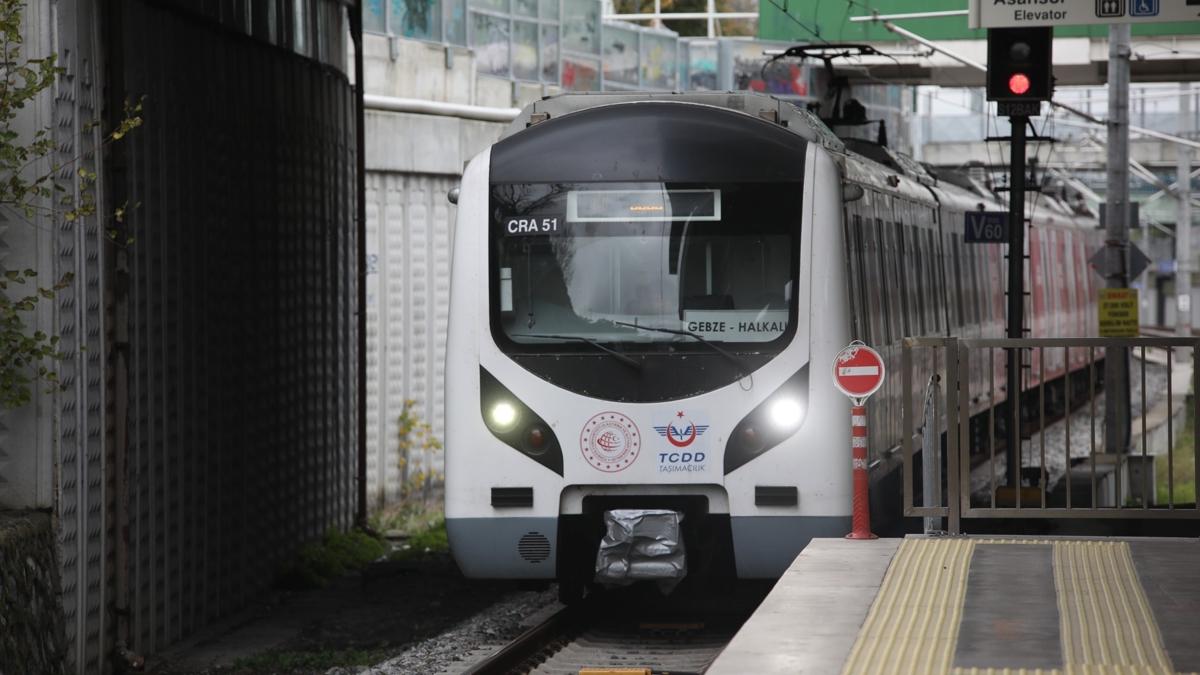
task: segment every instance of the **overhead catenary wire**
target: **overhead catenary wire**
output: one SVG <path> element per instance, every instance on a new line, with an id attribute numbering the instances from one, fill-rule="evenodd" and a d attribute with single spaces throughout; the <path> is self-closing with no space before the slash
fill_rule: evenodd
<path id="1" fill-rule="evenodd" d="M 912 40 L 961 63 L 982 72 L 987 72 L 986 66 L 910 31 L 896 25 L 889 21 L 883 21 L 883 26 L 892 32 Z M 1128 125 L 1130 132 L 1148 136 L 1174 143 L 1196 148 L 1200 148 L 1200 142 L 1138 126 Z M 1107 127 L 1106 121 L 1084 112 L 1064 103 L 1051 99 L 1049 103 L 1099 126 Z M 1066 120 L 1061 120 L 1065 123 L 1071 123 Z"/>
<path id="2" fill-rule="evenodd" d="M 830 44 L 830 41 L 820 35 L 819 30 L 810 27 L 791 14 L 786 6 L 781 5 L 775 0 L 768 0 L 768 2 L 790 20 L 802 28 L 814 38 L 826 44 Z"/>

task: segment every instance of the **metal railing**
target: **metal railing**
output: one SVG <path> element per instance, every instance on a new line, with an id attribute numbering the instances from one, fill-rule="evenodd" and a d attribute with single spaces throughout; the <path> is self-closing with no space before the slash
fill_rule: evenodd
<path id="1" fill-rule="evenodd" d="M 1200 339 L 1156 338 L 1062 338 L 1024 339 L 905 338 L 902 349 L 903 483 L 905 515 L 926 518 L 945 518 L 948 533 L 961 533 L 963 518 L 1200 518 L 1200 504 L 1177 500 L 1175 476 L 1178 454 L 1188 452 L 1194 462 L 1189 477 L 1194 486 L 1200 459 L 1200 435 L 1194 433 L 1190 449 L 1176 448 L 1177 436 L 1190 411 L 1195 420 L 1200 409 L 1198 370 L 1190 367 L 1200 355 Z M 1108 448 L 1097 408 L 1105 407 L 1103 360 L 1107 352 L 1131 356 L 1129 383 L 1130 440 L 1119 452 Z M 1022 391 L 1017 416 L 1008 407 L 1004 366 L 1009 350 L 1021 350 Z M 1019 450 L 1008 457 L 1006 424 L 1016 424 Z M 1156 479 L 1156 466 L 1165 457 L 1166 480 Z M 920 459 L 922 490 L 916 491 L 915 462 Z M 997 468 L 997 460 L 1009 462 L 1010 473 Z"/>

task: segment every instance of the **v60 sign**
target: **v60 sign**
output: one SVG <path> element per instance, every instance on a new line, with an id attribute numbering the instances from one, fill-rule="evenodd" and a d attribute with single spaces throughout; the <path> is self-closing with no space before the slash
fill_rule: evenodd
<path id="1" fill-rule="evenodd" d="M 1008 243 L 1008 212 L 996 211 L 966 211 L 965 216 L 965 222 L 964 239 L 965 243 Z"/>

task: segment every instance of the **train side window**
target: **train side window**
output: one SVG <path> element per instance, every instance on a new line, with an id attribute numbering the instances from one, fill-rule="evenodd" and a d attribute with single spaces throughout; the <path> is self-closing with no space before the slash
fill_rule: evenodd
<path id="1" fill-rule="evenodd" d="M 884 343 L 889 344 L 898 338 L 898 333 L 895 326 L 897 308 L 892 304 L 894 291 L 891 287 L 891 277 L 889 270 L 888 260 L 891 256 L 887 241 L 886 232 L 882 219 L 874 218 L 873 238 L 877 252 L 876 263 L 877 284 L 879 288 L 880 314 Z"/>
<path id="2" fill-rule="evenodd" d="M 850 250 L 850 268 L 849 273 L 851 289 L 852 311 L 859 333 L 856 337 L 866 342 L 870 343 L 870 329 L 865 301 L 866 295 L 864 285 L 865 279 L 863 273 L 863 227 L 861 214 L 855 213 L 852 218 L 847 244 Z"/>
<path id="3" fill-rule="evenodd" d="M 1070 335 L 1069 321 L 1071 305 L 1068 278 L 1072 268 L 1069 262 L 1068 245 L 1069 233 L 1061 230 L 1056 238 L 1056 252 L 1059 263 L 1056 267 L 1056 273 L 1058 288 L 1058 309 L 1059 313 L 1058 324 L 1058 335 L 1063 336 Z"/>
<path id="4" fill-rule="evenodd" d="M 898 340 L 906 334 L 903 323 L 905 299 L 899 271 L 900 264 L 896 241 L 896 228 L 893 222 L 886 222 L 878 221 L 884 247 L 883 264 L 890 325 L 893 340 Z"/>
<path id="5" fill-rule="evenodd" d="M 931 254 L 936 264 L 929 267 L 930 287 L 934 291 L 936 302 L 936 307 L 933 319 L 938 334 L 944 334 L 947 329 L 947 315 L 949 299 L 949 295 L 944 279 L 946 260 L 946 253 L 941 239 L 938 235 L 936 230 L 928 230 L 928 238 Z M 934 222 L 932 214 L 930 214 L 931 222 Z"/>
<path id="6" fill-rule="evenodd" d="M 1040 237 L 1039 246 L 1041 250 L 1040 255 L 1040 263 L 1038 273 L 1041 277 L 1043 318 L 1042 336 L 1053 336 L 1052 329 L 1055 305 L 1054 297 L 1056 292 L 1052 259 L 1053 246 L 1051 229 L 1043 229 Z"/>
<path id="7" fill-rule="evenodd" d="M 946 315 L 948 295 L 945 287 L 940 278 L 944 265 L 943 250 L 940 239 L 934 230 L 926 230 L 930 254 L 934 262 L 928 269 L 929 283 L 935 302 L 933 315 L 931 318 L 937 334 L 943 334 L 946 329 Z"/>
<path id="8" fill-rule="evenodd" d="M 964 324 L 961 267 L 961 251 L 962 243 L 960 234 L 951 232 L 946 236 L 938 238 L 942 241 L 944 259 L 943 274 L 943 282 L 948 303 L 947 324 L 948 330 L 951 326 L 958 327 Z"/>
<path id="9" fill-rule="evenodd" d="M 906 222 L 903 226 L 904 240 L 904 251 L 905 275 L 908 281 L 909 297 L 912 301 L 909 306 L 909 315 L 912 321 L 912 329 L 917 336 L 925 336 L 924 327 L 923 307 L 924 301 L 922 283 L 922 277 L 919 273 L 921 263 L 919 247 L 917 243 L 916 228 Z"/>
<path id="10" fill-rule="evenodd" d="M 857 259 L 855 253 L 855 244 L 854 221 L 858 216 L 852 213 L 849 207 L 844 212 L 843 226 L 844 232 L 843 250 L 846 274 L 847 292 L 849 304 L 850 324 L 851 334 L 856 336 L 859 331 L 858 322 L 858 299 L 857 295 L 858 285 L 855 273 L 857 269 Z"/>
<path id="11" fill-rule="evenodd" d="M 917 259 L 917 294 L 920 299 L 920 328 L 925 336 L 937 330 L 928 318 L 932 315 L 931 306 L 935 301 L 930 293 L 933 289 L 929 287 L 929 275 L 925 273 L 925 268 L 934 262 L 929 259 L 929 247 L 925 245 L 925 230 L 915 226 L 911 229 L 913 233 L 913 243 L 916 247 Z"/>
<path id="12" fill-rule="evenodd" d="M 867 305 L 872 331 L 872 338 L 879 344 L 886 344 L 888 340 L 886 318 L 882 293 L 882 280 L 878 262 L 879 250 L 879 231 L 873 226 L 872 219 L 868 217 L 863 219 L 863 231 L 865 235 L 864 258 L 864 270 L 866 278 L 865 288 L 868 294 Z"/>
<path id="13" fill-rule="evenodd" d="M 964 308 L 963 287 L 966 281 L 963 275 L 962 250 L 964 244 L 962 235 L 958 233 L 951 233 L 946 235 L 945 240 L 951 251 L 952 268 L 949 273 L 951 277 L 954 291 L 954 301 L 951 314 L 952 326 L 956 328 L 960 327 L 965 323 Z"/>
<path id="14" fill-rule="evenodd" d="M 1055 259 L 1053 255 L 1055 250 L 1054 231 L 1047 227 L 1043 232 L 1041 239 L 1041 268 L 1039 272 L 1043 279 L 1044 298 L 1043 303 L 1044 314 L 1043 331 L 1043 336 L 1054 336 L 1054 326 L 1057 304 L 1057 287 L 1056 283 L 1057 271 L 1054 264 Z"/>
<path id="15" fill-rule="evenodd" d="M 981 315 L 980 307 L 983 301 L 983 296 L 979 282 L 979 266 L 976 246 L 968 246 L 964 244 L 967 272 L 965 280 L 967 291 L 965 307 L 967 313 L 965 320 L 972 324 L 979 324 Z"/>
<path id="16" fill-rule="evenodd" d="M 911 319 L 911 311 L 912 301 L 909 292 L 909 286 L 905 271 L 904 238 L 902 224 L 897 221 L 889 223 L 891 234 L 893 265 L 892 269 L 895 286 L 899 299 L 898 306 L 900 310 L 899 332 L 901 336 L 912 336 Z"/>
<path id="17" fill-rule="evenodd" d="M 991 247 L 976 247 L 975 255 L 977 274 L 979 308 L 978 312 L 980 325 L 984 324 L 992 320 L 995 311 L 993 289 Z"/>
<path id="18" fill-rule="evenodd" d="M 864 215 L 858 219 L 859 255 L 859 263 L 860 297 L 864 330 L 864 334 L 868 343 L 879 340 L 880 326 L 875 316 L 877 309 L 872 302 L 873 290 L 872 277 L 872 269 L 873 265 L 869 264 L 871 247 L 869 217 Z"/>
<path id="19" fill-rule="evenodd" d="M 980 246 L 975 248 L 976 274 L 978 289 L 978 316 L 980 325 L 988 322 L 992 319 L 995 310 L 993 293 L 991 247 Z"/>
<path id="20" fill-rule="evenodd" d="M 1074 322 L 1076 314 L 1073 308 L 1077 307 L 1076 288 L 1074 281 L 1074 233 L 1069 231 L 1064 238 L 1062 265 L 1066 271 L 1064 282 L 1064 290 L 1065 304 L 1068 309 L 1067 326 L 1065 335 L 1072 336 L 1075 328 Z"/>

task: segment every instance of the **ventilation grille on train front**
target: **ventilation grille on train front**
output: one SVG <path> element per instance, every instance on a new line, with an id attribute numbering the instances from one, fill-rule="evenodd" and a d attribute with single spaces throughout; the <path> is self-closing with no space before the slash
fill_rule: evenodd
<path id="1" fill-rule="evenodd" d="M 539 563 L 548 559 L 550 554 L 550 543 L 546 536 L 540 533 L 534 532 L 529 532 L 521 537 L 518 543 L 518 552 L 523 559 L 531 563 Z"/>

